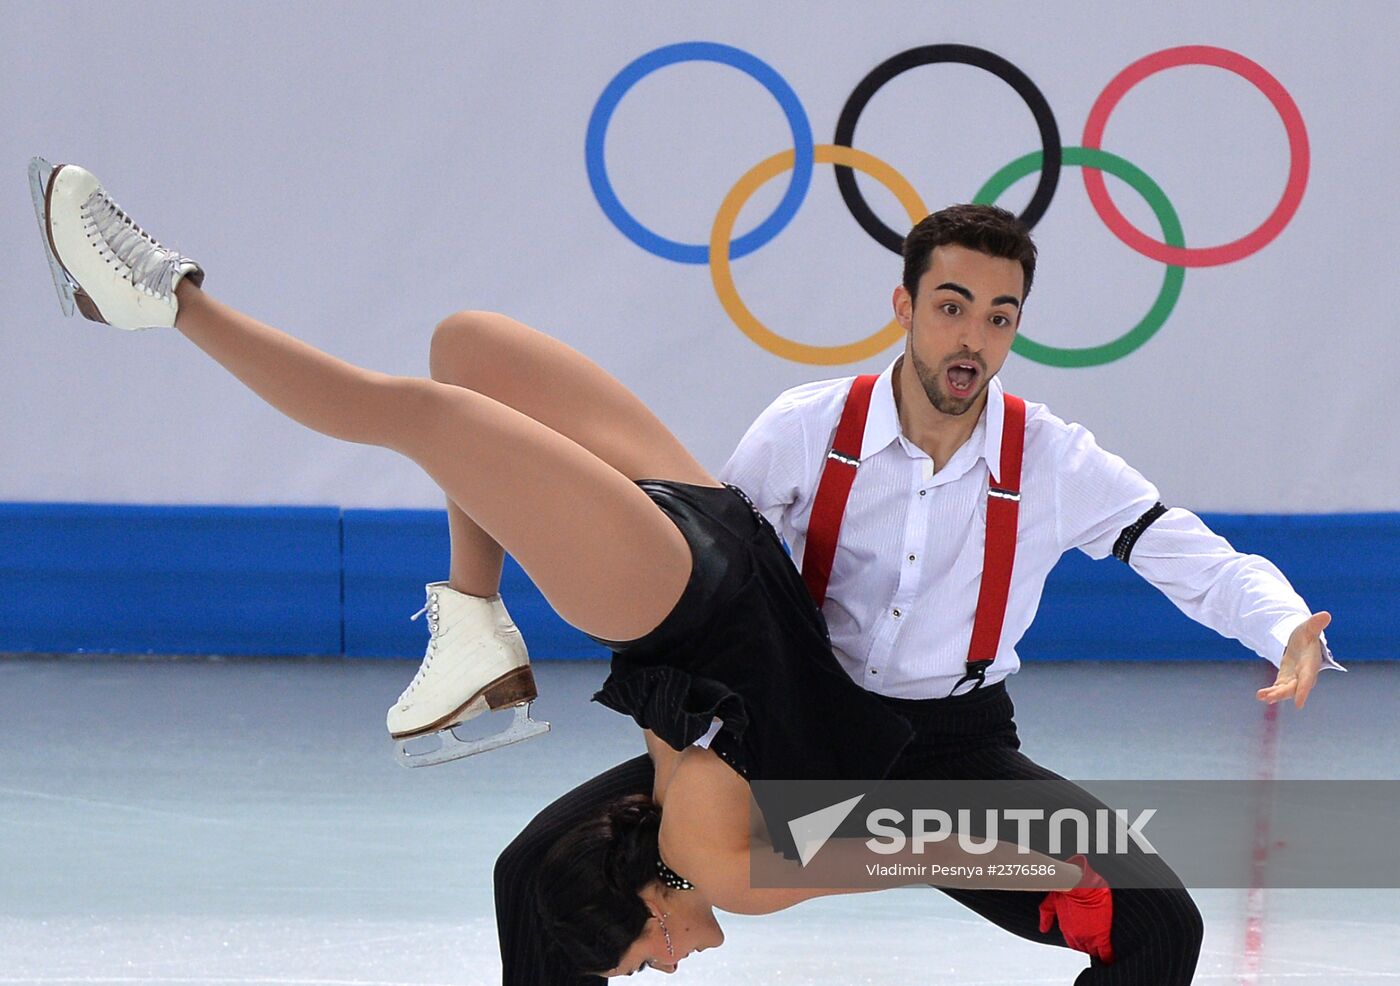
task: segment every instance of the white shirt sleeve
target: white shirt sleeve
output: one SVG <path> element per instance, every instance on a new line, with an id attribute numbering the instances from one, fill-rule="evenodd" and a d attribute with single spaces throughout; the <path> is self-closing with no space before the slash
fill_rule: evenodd
<path id="1" fill-rule="evenodd" d="M 1077 547 L 1096 561 L 1108 557 L 1119 534 L 1159 500 L 1158 489 L 1119 457 L 1102 449 L 1088 430 L 1077 424 L 1064 425 L 1056 421 L 1041 426 L 1062 428 L 1059 447 L 1054 465 L 1057 497 L 1056 530 L 1061 552 Z"/>
<path id="2" fill-rule="evenodd" d="M 1224 538 L 1210 530 L 1193 512 L 1175 507 L 1164 514 L 1143 532 L 1133 549 L 1129 564 L 1133 569 L 1163 592 L 1175 605 L 1194 620 L 1246 645 L 1278 667 L 1291 634 L 1312 612 L 1276 565 L 1258 555 L 1238 553 Z M 1323 636 L 1323 667 L 1341 668 L 1334 660 Z"/>
<path id="3" fill-rule="evenodd" d="M 793 506 L 813 494 L 808 489 L 808 451 L 803 416 L 788 394 L 783 394 L 767 407 L 752 424 L 721 471 L 720 479 L 743 490 L 789 545 L 796 539 L 789 522 Z"/>
<path id="4" fill-rule="evenodd" d="M 1241 643 L 1278 666 L 1292 631 L 1311 614 L 1307 605 L 1276 566 L 1261 556 L 1241 554 L 1188 510 L 1173 507 L 1143 531 L 1132 550 L 1129 566 L 1168 597 L 1180 610 L 1195 621 Z M 1058 530 L 1064 550 L 1076 546 L 1095 559 L 1108 557 L 1121 531 L 1133 523 L 1159 500 L 1157 488 L 1120 458 L 1100 448 L 1088 430 L 1070 424 L 1062 450 L 1058 474 Z M 1338 668 L 1323 638 L 1324 667 Z"/>

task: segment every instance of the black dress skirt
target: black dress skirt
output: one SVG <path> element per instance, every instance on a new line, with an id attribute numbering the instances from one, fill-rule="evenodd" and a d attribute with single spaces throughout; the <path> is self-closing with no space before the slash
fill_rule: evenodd
<path id="1" fill-rule="evenodd" d="M 676 523 L 691 547 L 694 563 L 690 580 L 675 608 L 655 630 L 631 642 L 599 641 L 613 651 L 611 674 L 593 700 L 633 718 L 673 748 L 683 750 L 709 731 L 715 717 L 724 723 L 709 747 L 747 780 L 878 780 L 884 778 L 913 734 L 908 722 L 851 680 L 833 655 L 825 622 L 773 528 L 737 487 L 705 487 L 646 479 L 637 484 Z"/>

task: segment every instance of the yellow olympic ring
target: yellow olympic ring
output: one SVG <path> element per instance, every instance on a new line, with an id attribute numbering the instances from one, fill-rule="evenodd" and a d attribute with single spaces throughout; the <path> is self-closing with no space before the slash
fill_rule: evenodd
<path id="1" fill-rule="evenodd" d="M 764 326 L 739 297 L 730 268 L 731 234 L 741 208 L 758 188 L 776 176 L 793 168 L 795 163 L 795 150 L 787 150 L 762 161 L 739 179 L 722 202 L 712 228 L 709 247 L 709 263 L 712 282 L 720 302 L 734 323 L 754 342 L 777 356 L 797 362 L 818 365 L 850 364 L 874 356 L 892 345 L 903 333 L 902 327 L 893 319 L 872 335 L 852 343 L 834 346 L 809 345 L 782 337 Z M 822 144 L 814 146 L 815 163 L 842 165 L 866 173 L 886 186 L 906 209 L 913 224 L 928 216 L 928 210 L 912 185 L 890 165 L 868 153 L 844 146 Z"/>

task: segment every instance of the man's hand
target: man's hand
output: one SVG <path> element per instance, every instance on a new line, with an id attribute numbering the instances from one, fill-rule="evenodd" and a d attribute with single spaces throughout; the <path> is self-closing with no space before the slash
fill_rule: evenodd
<path id="1" fill-rule="evenodd" d="M 1315 684 L 1322 664 L 1323 652 L 1320 635 L 1331 622 L 1331 615 L 1325 611 L 1311 616 L 1292 632 L 1280 663 L 1279 671 L 1274 684 L 1257 692 L 1257 699 L 1271 704 L 1293 696 L 1296 708 L 1301 709 Z"/>

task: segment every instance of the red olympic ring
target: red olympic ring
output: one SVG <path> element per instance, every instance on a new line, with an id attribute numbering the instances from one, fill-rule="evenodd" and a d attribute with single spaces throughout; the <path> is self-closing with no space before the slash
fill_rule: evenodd
<path id="1" fill-rule="evenodd" d="M 1194 45 L 1166 49 L 1141 58 L 1115 76 L 1095 102 L 1087 118 L 1081 145 L 1099 150 L 1108 116 L 1129 89 L 1150 75 L 1169 68 L 1192 64 L 1218 67 L 1236 73 L 1254 85 L 1269 100 L 1279 114 L 1286 130 L 1290 152 L 1289 172 L 1283 193 L 1273 212 L 1256 230 L 1228 244 L 1198 248 L 1174 247 L 1145 235 L 1130 223 L 1115 206 L 1105 186 L 1101 170 L 1082 168 L 1082 178 L 1090 201 L 1106 226 L 1127 246 L 1162 263 L 1186 267 L 1205 267 L 1233 262 L 1260 250 L 1277 236 L 1296 213 L 1304 193 L 1309 171 L 1309 146 L 1305 125 L 1296 104 L 1276 78 L 1261 66 L 1239 54 L 1219 47 Z"/>

